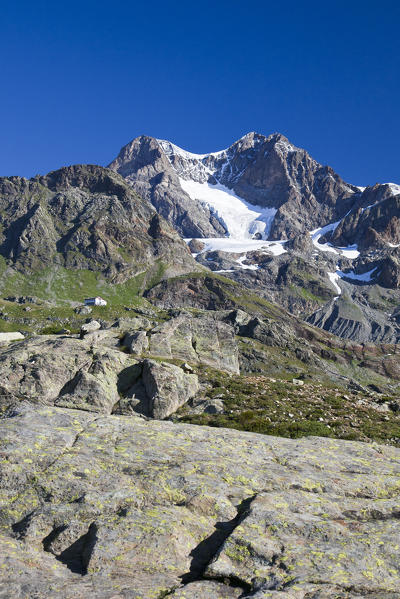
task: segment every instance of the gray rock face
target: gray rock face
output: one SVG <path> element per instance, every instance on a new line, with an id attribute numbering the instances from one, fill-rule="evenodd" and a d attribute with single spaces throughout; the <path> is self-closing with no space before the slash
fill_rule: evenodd
<path id="1" fill-rule="evenodd" d="M 389 256 L 385 256 L 383 260 L 380 263 L 378 267 L 380 269 L 378 282 L 383 286 L 387 288 L 394 289 L 398 289 L 400 286 L 400 253 L 398 248 Z"/>
<path id="2" fill-rule="evenodd" d="M 159 212 L 185 237 L 222 237 L 225 233 L 224 224 L 215 217 L 204 204 L 190 198 L 183 190 L 178 178 L 214 185 L 219 183 L 234 191 L 238 196 L 255 205 L 278 209 L 270 234 L 270 239 L 289 238 L 298 232 L 315 228 L 323 223 L 337 221 L 352 207 L 359 188 L 346 184 L 331 168 L 321 166 L 308 155 L 306 151 L 295 147 L 283 135 L 275 134 L 268 137 L 255 133 L 249 133 L 222 152 L 201 156 L 197 156 L 184 151 L 169 142 L 143 136 L 135 139 L 124 147 L 117 158 L 110 164 L 110 168 L 124 176 L 138 193 L 150 200 Z"/>
<path id="3" fill-rule="evenodd" d="M 98 412 L 111 413 L 113 405 L 118 401 L 117 385 L 118 374 L 124 367 L 128 357 L 120 351 L 99 346 L 94 350 L 90 349 L 90 345 L 76 339 L 64 337 L 38 337 L 14 344 L 0 353 L 0 376 L 4 389 L 18 397 L 27 397 L 40 403 L 50 405 L 55 404 Z"/>
<path id="4" fill-rule="evenodd" d="M 88 323 L 86 323 L 81 326 L 80 335 L 82 339 L 86 334 L 95 332 L 101 328 L 101 324 L 97 321 L 96 320 L 92 320 Z"/>
<path id="5" fill-rule="evenodd" d="M 332 234 L 331 238 L 334 245 L 345 246 L 356 243 L 361 250 L 367 250 L 388 247 L 388 243 L 395 245 L 400 244 L 400 193 L 393 191 L 388 184 L 378 184 L 373 187 L 366 187 L 361 196 L 358 205 L 345 216 Z"/>
<path id="6" fill-rule="evenodd" d="M 226 323 L 222 322 L 218 315 L 211 312 L 209 315 L 192 316 L 191 314 L 181 315 L 166 322 L 152 330 L 149 342 L 149 350 L 152 355 L 169 358 L 173 357 L 195 363 L 206 364 L 218 369 L 239 373 L 238 350 L 233 327 Z"/>
<path id="7" fill-rule="evenodd" d="M 7 343 L 10 341 L 12 341 L 24 339 L 24 335 L 22 333 L 18 332 L 9 332 L 7 333 L 4 332 L 0 333 L 0 343 Z"/>
<path id="8" fill-rule="evenodd" d="M 137 411 L 150 417 L 163 418 L 174 412 L 198 391 L 197 376 L 173 365 L 146 360 L 139 362 L 119 350 L 107 347 L 95 340 L 96 345 L 92 346 L 93 338 L 87 342 L 63 337 L 53 338 L 46 337 L 26 340 L 0 352 L 0 376 L 3 394 L 7 396 L 24 397 L 41 404 L 53 405 L 93 412 L 107 414 L 114 412 L 131 413 Z"/>
<path id="9" fill-rule="evenodd" d="M 156 260 L 164 262 L 166 268 L 163 276 L 168 276 L 168 272 L 189 272 L 196 268 L 187 246 L 146 200 L 138 196 L 122 177 L 108 169 L 91 165 L 77 165 L 58 170 L 47 175 L 29 180 L 16 177 L 0 178 L 0 206 L 2 217 L 2 230 L 0 236 L 0 254 L 24 275 L 51 266 L 61 266 L 70 269 L 86 269 L 98 271 L 115 282 L 123 282 L 147 269 L 152 271 Z"/>
<path id="10" fill-rule="evenodd" d="M 350 296 L 345 293 L 310 315 L 307 319 L 308 322 L 332 333 L 340 337 L 363 343 L 369 342 L 378 343 L 390 343 L 395 344 L 399 342 L 400 338 L 400 330 L 399 323 L 389 315 L 380 310 L 376 310 L 367 303 L 358 295 Z"/>
<path id="11" fill-rule="evenodd" d="M 185 278 L 174 278 L 168 281 L 164 281 L 147 291 L 145 295 L 152 302 L 156 305 L 162 308 L 188 307 L 199 308 L 209 310 L 229 309 L 235 307 L 235 301 L 226 292 L 226 280 L 222 286 L 221 282 L 211 277 L 189 277 Z M 232 283 L 232 291 L 234 294 L 235 290 Z"/>
<path id="12" fill-rule="evenodd" d="M 126 334 L 123 340 L 123 345 L 127 347 L 130 353 L 136 355 L 140 355 L 147 349 L 149 345 L 149 341 L 145 331 L 138 331 Z"/>
<path id="13" fill-rule="evenodd" d="M 314 599 L 347 598 L 400 599 L 398 492 L 400 480 L 400 450 L 388 447 L 315 438 L 288 440 L 222 429 L 215 429 L 49 407 L 33 406 L 24 401 L 6 412 L 1 420 L 0 547 L 4 568 L 0 568 L 0 596 L 14 599 L 37 598 L 147 599 L 168 596 L 184 599 L 263 598 Z"/>
<path id="14" fill-rule="evenodd" d="M 147 330 L 151 327 L 151 323 L 146 317 L 139 317 L 127 318 L 120 318 L 111 326 L 113 327 L 124 330 L 136 331 L 141 330 Z"/>
<path id="15" fill-rule="evenodd" d="M 182 190 L 177 172 L 172 168 L 169 160 L 158 140 L 145 136 L 140 136 L 122 148 L 117 158 L 108 167 L 121 174 L 141 196 L 149 200 L 160 214 L 167 220 L 185 237 L 199 237 L 222 236 L 226 233 L 226 229 L 212 213 L 199 202 L 191 200 L 189 196 Z"/>
<path id="16" fill-rule="evenodd" d="M 152 418 L 163 419 L 172 414 L 180 407 L 196 394 L 199 388 L 197 375 L 193 374 L 187 374 L 180 368 L 171 364 L 161 363 L 146 359 L 143 363 L 142 381 L 147 395 L 149 399 L 148 411 Z"/>

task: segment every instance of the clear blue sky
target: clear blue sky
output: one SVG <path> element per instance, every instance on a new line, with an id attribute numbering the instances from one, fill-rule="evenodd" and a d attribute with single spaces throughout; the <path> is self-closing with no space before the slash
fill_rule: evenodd
<path id="1" fill-rule="evenodd" d="M 189 150 L 201 153 L 221 149 L 251 130 L 266 134 L 279 131 L 323 164 L 329 164 L 347 180 L 361 186 L 379 181 L 400 181 L 399 149 L 400 145 L 400 3 L 396 0 L 333 1 L 203 0 L 196 2 L 145 0 L 82 0 L 78 1 L 6 0 L 0 1 L 0 132 L 0 175 L 22 175 L 28 177 L 74 163 L 106 164 L 114 158 L 121 146 L 142 133 L 168 139 Z"/>

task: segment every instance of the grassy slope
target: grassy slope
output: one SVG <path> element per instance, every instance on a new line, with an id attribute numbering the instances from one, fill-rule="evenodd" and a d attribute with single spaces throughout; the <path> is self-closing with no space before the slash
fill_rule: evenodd
<path id="1" fill-rule="evenodd" d="M 241 430 L 294 438 L 304 436 L 313 435 L 367 441 L 374 441 L 400 446 L 400 414 L 392 398 L 381 397 L 378 403 L 359 393 L 350 393 L 339 386 L 305 379 L 303 386 L 296 386 L 291 381 L 263 376 L 232 376 L 207 368 L 202 367 L 197 369 L 200 377 L 206 385 L 205 399 L 219 399 L 223 401 L 224 412 L 220 414 L 196 414 L 187 406 L 182 407 L 177 415 L 178 420 L 194 424 L 233 428 Z"/>
<path id="2" fill-rule="evenodd" d="M 239 346 L 245 352 L 249 344 L 267 355 L 255 367 L 260 369 L 261 375 L 248 374 L 235 377 L 209 368 L 194 366 L 207 388 L 205 398 L 221 397 L 224 407 L 224 414 L 191 414 L 187 407 L 182 409 L 178 417 L 190 423 L 224 426 L 267 434 L 295 437 L 306 435 L 316 435 L 400 444 L 400 416 L 394 410 L 381 411 L 361 394 L 351 394 L 339 385 L 332 384 L 326 374 L 309 367 L 283 348 L 263 346 L 260 342 L 238 338 Z M 110 321 L 121 316 L 131 316 L 124 307 L 152 306 L 142 297 L 145 275 L 141 274 L 123 284 L 110 284 L 98 273 L 84 270 L 74 271 L 58 267 L 51 271 L 45 270 L 28 277 L 7 268 L 5 262 L 0 257 L 0 296 L 17 295 L 32 295 L 53 303 L 21 304 L 0 299 L 0 311 L 7 314 L 7 319 L 0 318 L 0 331 L 19 330 L 56 330 L 62 326 L 72 329 L 88 317 L 76 315 L 73 311 L 72 302 L 81 302 L 85 296 L 101 295 L 109 301 L 107 307 L 94 307 L 90 316 Z M 281 309 L 222 276 L 208 273 L 194 273 L 181 278 L 212 276 L 224 286 L 227 296 L 235 300 L 236 305 L 250 312 L 254 311 L 279 321 L 284 316 Z M 345 365 L 331 363 L 334 368 L 366 385 L 388 383 L 386 379 L 370 369 L 360 366 L 354 358 Z M 163 265 L 159 264 L 148 287 L 157 284 L 163 273 Z M 290 381 L 295 375 L 304 377 L 305 385 L 297 388 Z M 330 346 L 330 350 L 346 354 L 346 348 L 339 349 Z M 156 309 L 161 319 L 165 318 L 163 311 Z M 386 398 L 387 406 L 397 398 Z M 321 331 L 321 345 L 327 336 Z"/>

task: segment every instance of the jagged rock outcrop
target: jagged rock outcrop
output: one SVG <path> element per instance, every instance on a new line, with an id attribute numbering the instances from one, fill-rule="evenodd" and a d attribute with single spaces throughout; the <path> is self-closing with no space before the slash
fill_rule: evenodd
<path id="1" fill-rule="evenodd" d="M 4 567 L 0 571 L 0 594 L 4 597 L 46 599 L 51 595 L 63 599 L 90 597 L 96 599 L 170 597 L 200 599 L 287 597 L 293 599 L 326 599 L 333 597 L 385 599 L 400 598 L 398 491 L 400 480 L 400 450 L 371 444 L 313 438 L 291 440 L 227 430 L 144 420 L 138 417 L 109 416 L 59 408 L 34 406 L 26 401 L 10 407 L 1 420 L 0 546 Z"/>
<path id="2" fill-rule="evenodd" d="M 123 345 L 128 348 L 129 352 L 135 355 L 140 355 L 148 349 L 149 344 L 149 340 L 146 334 L 146 331 L 141 330 L 135 332 L 126 334 L 123 340 Z"/>
<path id="3" fill-rule="evenodd" d="M 383 314 L 369 305 L 364 301 L 360 301 L 362 296 L 350 297 L 345 293 L 316 311 L 307 318 L 307 322 L 332 333 L 340 337 L 358 342 L 365 343 L 371 342 L 376 343 L 390 343 L 395 344 L 400 341 L 400 327 L 394 318 L 389 314 Z"/>
<path id="4" fill-rule="evenodd" d="M 229 296 L 225 289 L 230 286 L 226 280 L 222 282 L 214 277 L 207 277 L 190 276 L 183 278 L 173 278 L 168 281 L 162 282 L 147 291 L 145 296 L 156 305 L 163 308 L 188 307 L 199 308 L 210 310 L 227 309 L 235 307 L 235 299 Z M 232 283 L 231 287 L 234 294 L 234 284 Z"/>
<path id="5" fill-rule="evenodd" d="M 41 336 L 13 344 L 0 352 L 0 376 L 4 389 L 20 398 L 27 397 L 40 403 L 49 405 L 56 404 L 99 412 L 111 413 L 113 405 L 118 401 L 117 382 L 118 374 L 124 367 L 128 357 L 120 351 L 99 345 L 94 350 L 89 342 L 63 336 Z"/>
<path id="6" fill-rule="evenodd" d="M 400 286 L 400 253 L 398 249 L 392 254 L 394 255 L 386 256 L 379 264 L 379 277 L 378 282 L 383 286 L 392 289 L 398 289 Z"/>
<path id="7" fill-rule="evenodd" d="M 367 187 L 363 192 L 359 200 L 359 204 L 344 217 L 333 232 L 330 239 L 334 245 L 343 246 L 357 244 L 359 249 L 365 251 L 385 248 L 389 249 L 391 245 L 400 245 L 400 190 L 388 184 L 378 184 L 373 187 Z"/>
<path id="8" fill-rule="evenodd" d="M 149 341 L 149 350 L 152 355 L 168 358 L 175 358 L 185 360 L 194 363 L 202 363 L 218 369 L 239 373 L 238 348 L 233 327 L 221 321 L 221 317 L 217 313 L 209 312 L 209 314 L 193 315 L 189 313 L 179 315 L 153 329 Z"/>
<path id="9" fill-rule="evenodd" d="M 157 419 L 162 419 L 167 417 L 175 412 L 198 392 L 199 388 L 198 383 L 198 379 L 196 375 L 187 373 L 182 369 L 172 364 L 160 363 L 153 360 L 143 360 L 142 369 L 141 380 L 139 384 L 145 391 L 145 399 L 139 394 L 139 400 L 142 406 L 145 401 L 143 413 Z M 130 393 L 129 391 L 126 396 L 129 397 Z M 132 393 L 135 397 L 136 392 Z"/>
<path id="10" fill-rule="evenodd" d="M 167 220 L 185 237 L 205 237 L 217 235 L 223 236 L 226 232 L 225 228 L 207 207 L 189 197 L 181 188 L 178 175 L 171 166 L 170 162 L 158 140 L 145 136 L 140 136 L 122 148 L 117 158 L 108 167 L 124 177 L 141 196 L 149 200 L 161 215 Z"/>
<path id="11" fill-rule="evenodd" d="M 0 353 L 0 376 L 4 395 L 29 399 L 43 405 L 52 405 L 105 414 L 138 412 L 150 417 L 163 418 L 173 413 L 198 391 L 196 375 L 187 373 L 182 369 L 173 365 L 146 360 L 136 360 L 116 348 L 108 347 L 109 331 L 104 331 L 107 335 L 105 341 L 96 332 L 82 340 L 61 336 L 32 338 L 4 349 Z"/>
<path id="12" fill-rule="evenodd" d="M 49 267 L 53 269 L 61 266 L 70 269 L 85 269 L 98 271 L 115 282 L 121 282 L 141 273 L 148 271 L 150 277 L 163 266 L 161 277 L 198 269 L 185 244 L 171 227 L 159 216 L 151 205 L 135 193 L 122 177 L 107 169 L 98 166 L 78 165 L 65 168 L 30 180 L 14 177 L 0 179 L 0 254 L 5 257 L 10 265 L 25 274 Z"/>
<path id="13" fill-rule="evenodd" d="M 295 147 L 283 135 L 273 134 L 268 137 L 255 133 L 249 133 L 223 151 L 202 155 L 198 155 L 182 150 L 170 142 L 143 136 L 137 138 L 122 148 L 120 155 L 108 166 L 126 178 L 136 191 L 151 201 L 158 211 L 185 237 L 221 237 L 227 232 L 223 222 L 212 213 L 207 205 L 188 195 L 180 183 L 180 179 L 225 186 L 249 203 L 258 206 L 273 208 L 277 210 L 269 235 L 269 239 L 289 238 L 300 231 L 308 231 L 327 222 L 335 221 L 344 216 L 353 205 L 359 194 L 358 188 L 347 184 L 329 167 L 322 166 L 310 157 L 306 151 Z"/>
<path id="14" fill-rule="evenodd" d="M 85 335 L 86 335 L 94 332 L 100 329 L 101 325 L 98 321 L 94 320 L 90 320 L 90 321 L 82 325 L 80 331 L 80 335 L 82 339 Z"/>

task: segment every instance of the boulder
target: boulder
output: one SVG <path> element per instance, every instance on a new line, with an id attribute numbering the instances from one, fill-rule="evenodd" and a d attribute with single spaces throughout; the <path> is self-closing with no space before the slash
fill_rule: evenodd
<path id="1" fill-rule="evenodd" d="M 125 359 L 121 353 L 104 350 L 98 350 L 93 356 L 88 369 L 81 369 L 77 373 L 61 390 L 55 401 L 55 405 L 72 408 L 85 410 L 102 413 L 110 414 L 115 404 L 119 401 L 118 386 L 118 376 L 125 363 Z"/>
<path id="2" fill-rule="evenodd" d="M 161 363 L 151 360 L 145 360 L 143 363 L 142 381 L 148 398 L 148 414 L 152 417 L 158 419 L 163 419 L 174 413 L 177 409 L 183 405 L 196 394 L 199 389 L 198 379 L 197 375 L 184 373 L 184 370 L 174 365 L 166 363 Z"/>
<path id="3" fill-rule="evenodd" d="M 31 400 L 50 405 L 54 404 L 94 411 L 110 413 L 113 405 L 119 399 L 118 394 L 119 377 L 129 359 L 127 355 L 118 350 L 99 346 L 95 349 L 80 340 L 64 336 L 37 336 L 5 348 L 0 354 L 0 381 L 5 390 L 16 397 L 27 397 Z"/>
<path id="4" fill-rule="evenodd" d="M 73 309 L 76 314 L 83 315 L 87 315 L 92 313 L 92 308 L 89 306 L 79 306 Z"/>
<path id="5" fill-rule="evenodd" d="M 145 331 L 138 331 L 126 334 L 121 344 L 128 349 L 131 354 L 137 355 L 141 355 L 147 349 L 149 345 L 149 341 Z"/>
<path id="6" fill-rule="evenodd" d="M 147 318 L 143 317 L 135 317 L 131 318 L 120 318 L 113 323 L 112 327 L 118 328 L 126 331 L 133 330 L 146 330 L 150 328 L 151 324 Z"/>
<path id="7" fill-rule="evenodd" d="M 207 314 L 200 314 L 196 316 L 186 313 L 171 319 L 155 328 L 150 332 L 149 347 L 150 353 L 156 356 L 181 359 L 193 363 L 200 363 L 231 372 L 239 373 L 238 349 L 235 337 L 235 332 L 232 325 L 221 321 L 216 313 L 211 312 Z"/>
<path id="8" fill-rule="evenodd" d="M 24 335 L 22 333 L 18 332 L 2 332 L 4 333 L 0 333 L 0 343 L 24 339 Z"/>
<path id="9" fill-rule="evenodd" d="M 206 400 L 201 406 L 203 409 L 204 413 L 211 414 L 219 414 L 224 412 L 223 400 L 219 399 L 209 399 L 211 400 Z"/>
<path id="10" fill-rule="evenodd" d="M 97 321 L 96 320 L 92 320 L 82 325 L 80 331 L 80 338 L 82 339 L 86 334 L 95 332 L 101 328 L 101 324 Z"/>
<path id="11" fill-rule="evenodd" d="M 203 242 L 199 239 L 193 238 L 188 244 L 188 246 L 191 252 L 196 254 L 202 252 L 205 248 L 206 247 L 204 242 Z"/>

